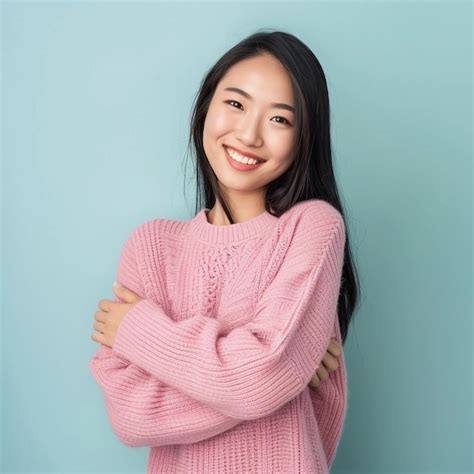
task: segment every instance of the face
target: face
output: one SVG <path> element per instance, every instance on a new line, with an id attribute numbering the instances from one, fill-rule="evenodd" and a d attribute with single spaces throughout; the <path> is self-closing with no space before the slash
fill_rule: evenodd
<path id="1" fill-rule="evenodd" d="M 294 161 L 296 136 L 295 115 L 290 109 L 295 107 L 290 78 L 282 65 L 272 55 L 265 55 L 243 60 L 231 67 L 218 84 L 208 110 L 204 125 L 203 142 L 206 155 L 217 177 L 224 192 L 231 195 L 240 193 L 253 194 L 261 198 L 266 186 L 286 171 Z M 227 146 L 236 149 L 241 155 L 252 154 L 265 161 L 255 166 L 235 163 L 225 150 Z M 239 156 L 231 152 L 234 158 Z"/>

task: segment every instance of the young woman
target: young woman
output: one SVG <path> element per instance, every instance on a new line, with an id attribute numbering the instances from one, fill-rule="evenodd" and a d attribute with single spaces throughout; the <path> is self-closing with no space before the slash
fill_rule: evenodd
<path id="1" fill-rule="evenodd" d="M 119 263 L 115 301 L 101 300 L 95 316 L 93 340 L 101 344 L 89 365 L 104 394 L 108 414 L 117 437 L 128 446 L 150 446 L 147 473 L 263 473 L 278 472 L 329 473 L 341 437 L 347 409 L 347 381 L 342 346 L 359 295 L 344 215 L 338 195 L 331 157 L 328 90 L 322 67 L 310 49 L 290 33 L 258 31 L 229 50 L 212 68 L 203 80 L 193 112 L 190 138 L 196 153 L 198 201 L 204 197 L 204 205 L 190 221 L 154 219 L 138 226 L 126 239 Z"/>

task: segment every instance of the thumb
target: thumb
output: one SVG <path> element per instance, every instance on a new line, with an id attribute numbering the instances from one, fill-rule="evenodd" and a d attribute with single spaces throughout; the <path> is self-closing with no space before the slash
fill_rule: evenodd
<path id="1" fill-rule="evenodd" d="M 129 303 L 134 303 L 141 299 L 138 295 L 131 290 L 122 285 L 117 282 L 114 282 L 113 286 L 113 290 L 116 295 L 117 296 L 121 298 L 124 302 Z"/>

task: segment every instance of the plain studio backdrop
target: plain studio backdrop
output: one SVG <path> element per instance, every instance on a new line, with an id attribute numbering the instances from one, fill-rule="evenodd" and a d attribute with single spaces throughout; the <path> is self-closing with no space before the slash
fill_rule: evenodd
<path id="1" fill-rule="evenodd" d="M 362 299 L 344 348 L 348 371 L 349 397 L 348 414 L 333 473 L 472 472 L 472 19 L 471 2 L 194 2 L 2 2 L 2 388 L 2 472 L 144 472 L 148 449 L 124 447 L 111 430 L 101 392 L 89 372 L 88 362 L 98 346 L 90 337 L 99 299 L 110 298 L 121 247 L 132 228 L 151 218 L 190 219 L 194 214 L 194 177 L 190 160 L 184 160 L 192 102 L 204 73 L 228 48 L 259 28 L 285 29 L 303 40 L 319 58 L 327 77 L 331 103 L 331 127 L 335 169 L 348 216 L 354 254 L 361 277 Z"/>

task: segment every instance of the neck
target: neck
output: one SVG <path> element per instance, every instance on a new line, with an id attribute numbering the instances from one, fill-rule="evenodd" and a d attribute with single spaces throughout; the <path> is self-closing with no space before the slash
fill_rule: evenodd
<path id="1" fill-rule="evenodd" d="M 261 214 L 266 210 L 264 201 L 262 199 L 257 202 L 255 200 L 247 203 L 240 201 L 238 205 L 230 203 L 229 206 L 235 223 L 241 223 L 251 219 Z M 217 199 L 216 203 L 207 215 L 209 222 L 215 225 L 229 225 L 230 222 L 226 215 L 222 206 Z"/>

